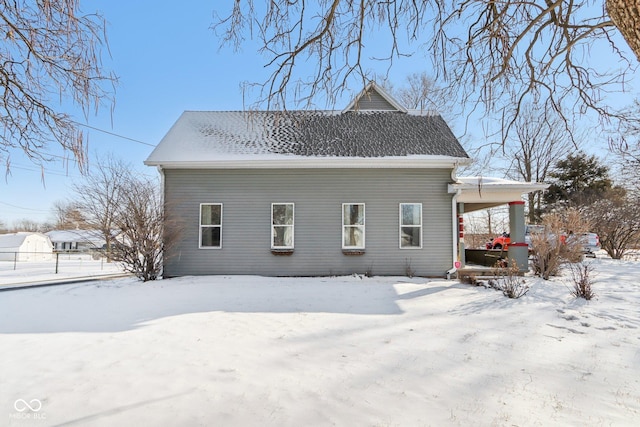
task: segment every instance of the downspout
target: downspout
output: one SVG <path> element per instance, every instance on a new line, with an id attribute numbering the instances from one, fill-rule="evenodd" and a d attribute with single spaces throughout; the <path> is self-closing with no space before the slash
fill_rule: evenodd
<path id="1" fill-rule="evenodd" d="M 163 210 L 163 215 L 164 217 L 165 199 L 165 176 L 164 171 L 161 165 L 157 165 L 157 170 L 160 176 L 160 188 L 161 202 Z"/>
<path id="2" fill-rule="evenodd" d="M 446 278 L 448 281 L 451 277 L 458 269 L 455 265 L 455 262 L 458 258 L 458 239 L 459 233 L 458 228 L 457 205 L 457 200 L 463 190 L 460 188 L 453 190 L 452 184 L 450 184 L 449 189 L 449 193 L 455 193 L 452 197 L 452 210 L 451 208 L 452 216 L 452 259 L 454 262 L 454 266 L 446 272 Z M 458 166 L 456 161 L 453 168 L 451 173 L 451 177 L 454 183 L 457 182 L 456 172 Z"/>
<path id="3" fill-rule="evenodd" d="M 165 176 L 164 171 L 161 165 L 157 165 L 157 170 L 160 175 L 160 186 L 161 190 L 160 191 L 162 211 L 162 217 L 165 222 L 163 226 L 163 230 L 166 225 L 166 216 L 165 193 Z M 164 279 L 164 248 L 161 255 L 162 259 L 162 270 L 160 274 Z M 165 238 L 163 234 L 162 239 L 162 243 L 164 247 L 164 240 Z"/>
<path id="4" fill-rule="evenodd" d="M 163 198 L 163 202 L 164 200 L 164 194 L 165 178 L 164 171 L 161 165 L 158 165 L 157 168 L 159 175 L 160 173 L 161 181 L 161 190 Z"/>

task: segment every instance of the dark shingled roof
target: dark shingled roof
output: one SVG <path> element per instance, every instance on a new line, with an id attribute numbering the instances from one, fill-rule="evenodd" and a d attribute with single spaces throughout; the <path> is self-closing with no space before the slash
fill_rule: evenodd
<path id="1" fill-rule="evenodd" d="M 340 114 L 293 114 L 291 124 L 286 126 L 276 126 L 273 130 L 273 139 L 281 143 L 271 148 L 274 152 L 307 156 L 364 157 L 376 157 L 422 155 L 439 155 L 455 157 L 468 157 L 466 153 L 445 122 L 440 116 L 419 116 L 396 112 L 347 112 Z"/>
<path id="2" fill-rule="evenodd" d="M 183 114 L 150 156 L 146 163 L 161 163 L 165 161 L 205 161 L 211 159 L 220 159 L 226 156 L 246 156 L 277 155 L 311 157 L 358 157 L 362 158 L 418 156 L 444 156 L 460 158 L 468 158 L 467 154 L 442 118 L 437 115 L 420 115 L 395 111 L 347 111 L 342 113 L 333 111 L 247 112 L 204 112 L 190 111 Z"/>

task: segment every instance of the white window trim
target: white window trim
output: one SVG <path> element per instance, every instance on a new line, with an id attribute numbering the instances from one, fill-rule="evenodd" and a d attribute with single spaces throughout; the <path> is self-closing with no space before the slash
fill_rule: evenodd
<path id="1" fill-rule="evenodd" d="M 364 250 L 366 246 L 366 207 L 365 203 L 342 203 L 341 210 L 341 230 L 342 228 L 341 237 L 341 241 L 342 249 L 351 250 L 353 249 L 358 250 Z M 363 225 L 345 225 L 344 211 L 345 206 L 349 205 L 361 205 L 363 209 Z M 348 227 L 362 227 L 363 232 L 362 235 L 362 246 L 345 246 L 345 229 Z"/>
<path id="2" fill-rule="evenodd" d="M 199 249 L 222 249 L 223 243 L 223 234 L 222 229 L 224 210 L 222 203 L 200 203 L 198 212 L 199 220 L 198 243 Z M 202 224 L 202 206 L 220 206 L 220 225 L 214 225 Z M 220 242 L 219 246 L 202 246 L 202 232 L 204 227 L 208 228 L 212 228 L 216 227 L 220 228 Z"/>
<path id="3" fill-rule="evenodd" d="M 399 203 L 399 226 L 398 230 L 399 238 L 399 248 L 403 250 L 418 250 L 423 248 L 423 227 L 424 223 L 423 216 L 423 203 Z M 420 225 L 403 225 L 403 221 L 402 208 L 406 205 L 420 205 Z M 407 227 L 420 228 L 420 246 L 402 246 L 402 227 Z"/>
<path id="4" fill-rule="evenodd" d="M 275 202 L 271 204 L 271 218 L 270 222 L 271 226 L 271 249 L 279 250 L 284 249 L 294 249 L 295 245 L 295 203 L 289 202 Z M 274 225 L 273 220 L 273 209 L 275 205 L 291 205 L 293 209 L 292 217 L 292 225 Z M 274 227 L 291 227 L 292 233 L 292 242 L 291 246 L 274 246 Z"/>

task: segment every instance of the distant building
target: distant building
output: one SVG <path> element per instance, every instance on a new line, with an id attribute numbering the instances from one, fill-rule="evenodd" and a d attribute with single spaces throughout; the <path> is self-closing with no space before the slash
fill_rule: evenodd
<path id="1" fill-rule="evenodd" d="M 41 233 L 31 232 L 17 232 L 19 233 L 0 234 L 0 261 L 48 261 L 53 259 L 53 246 L 49 237 Z"/>
<path id="2" fill-rule="evenodd" d="M 96 230 L 54 230 L 46 233 L 53 245 L 54 250 L 58 252 L 67 251 L 86 251 L 94 249 L 100 249 L 106 243 L 100 232 Z"/>

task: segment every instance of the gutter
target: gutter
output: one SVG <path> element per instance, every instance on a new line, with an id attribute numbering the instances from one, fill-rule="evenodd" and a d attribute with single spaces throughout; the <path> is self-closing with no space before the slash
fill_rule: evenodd
<path id="1" fill-rule="evenodd" d="M 375 158 L 365 157 L 310 157 L 278 155 L 264 155 L 262 156 L 232 156 L 216 158 L 193 160 L 145 160 L 144 164 L 148 166 L 156 166 L 166 169 L 333 169 L 346 168 L 361 169 L 414 168 L 449 168 L 453 162 L 456 168 L 458 164 L 467 164 L 470 159 L 447 156 L 424 156 L 420 155 L 410 156 L 380 157 Z"/>

